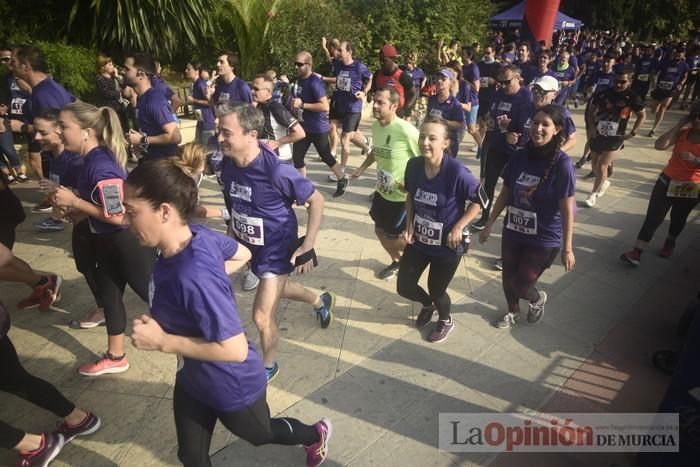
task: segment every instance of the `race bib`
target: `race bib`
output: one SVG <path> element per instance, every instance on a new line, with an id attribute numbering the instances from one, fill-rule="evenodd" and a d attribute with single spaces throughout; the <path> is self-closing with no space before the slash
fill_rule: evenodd
<path id="1" fill-rule="evenodd" d="M 649 81 L 649 74 L 641 74 L 637 76 L 637 80 L 640 81 L 645 82 Z"/>
<path id="2" fill-rule="evenodd" d="M 700 193 L 700 184 L 691 182 L 687 182 L 674 180 L 670 180 L 667 191 L 667 197 L 681 198 L 696 199 Z"/>
<path id="3" fill-rule="evenodd" d="M 442 117 L 442 111 L 438 109 L 431 109 L 430 114 L 430 116 Z"/>
<path id="4" fill-rule="evenodd" d="M 510 206 L 512 207 L 508 207 L 508 215 L 506 224 L 506 228 L 521 233 L 528 235 L 533 235 L 537 234 L 537 213 L 530 211 L 523 210 Z"/>
<path id="5" fill-rule="evenodd" d="M 599 121 L 597 125 L 597 129 L 598 133 L 602 136 L 617 136 L 618 126 L 619 126 L 618 122 L 604 121 Z"/>
<path id="6" fill-rule="evenodd" d="M 237 238 L 251 245 L 260 246 L 264 246 L 263 218 L 250 217 L 231 210 L 232 226 Z"/>
<path id="7" fill-rule="evenodd" d="M 604 79 L 599 79 L 597 83 L 597 85 L 608 85 L 610 84 L 610 80 L 606 78 Z"/>
<path id="8" fill-rule="evenodd" d="M 26 99 L 16 97 L 12 99 L 11 104 L 11 109 L 10 113 L 14 115 L 23 115 L 23 107 L 26 101 Z"/>
<path id="9" fill-rule="evenodd" d="M 673 86 L 673 82 L 671 81 L 660 81 L 658 87 L 663 90 L 671 90 Z"/>
<path id="10" fill-rule="evenodd" d="M 489 78 L 487 77 L 481 77 L 479 81 L 480 81 L 480 86 L 484 88 L 490 87 L 489 86 Z"/>
<path id="11" fill-rule="evenodd" d="M 340 73 L 337 79 L 336 85 L 339 90 L 350 92 L 351 90 L 351 79 L 348 74 L 349 73 L 344 71 Z"/>
<path id="12" fill-rule="evenodd" d="M 391 173 L 380 169 L 377 169 L 377 190 L 381 192 L 388 193 L 393 191 L 394 187 L 394 181 Z"/>
<path id="13" fill-rule="evenodd" d="M 60 176 L 56 174 L 53 173 L 49 173 L 49 179 L 53 182 L 57 184 L 60 184 Z"/>
<path id="14" fill-rule="evenodd" d="M 442 240 L 443 223 L 430 221 L 421 217 L 422 216 L 414 215 L 414 235 L 418 241 L 426 245 L 435 246 L 441 246 Z"/>

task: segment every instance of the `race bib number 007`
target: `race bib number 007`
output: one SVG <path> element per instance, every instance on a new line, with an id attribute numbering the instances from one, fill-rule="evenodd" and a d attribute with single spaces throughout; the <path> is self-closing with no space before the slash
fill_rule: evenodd
<path id="1" fill-rule="evenodd" d="M 430 221 L 417 215 L 414 218 L 414 235 L 418 241 L 426 245 L 439 246 L 442 244 L 442 239 L 443 223 Z"/>
<path id="2" fill-rule="evenodd" d="M 260 246 L 264 246 L 263 218 L 249 217 L 238 213 L 232 210 L 231 213 L 233 230 L 239 239 L 251 245 Z"/>
<path id="3" fill-rule="evenodd" d="M 530 211 L 522 210 L 511 206 L 508 209 L 508 215 L 506 227 L 511 230 L 528 235 L 533 235 L 537 234 L 537 213 Z"/>

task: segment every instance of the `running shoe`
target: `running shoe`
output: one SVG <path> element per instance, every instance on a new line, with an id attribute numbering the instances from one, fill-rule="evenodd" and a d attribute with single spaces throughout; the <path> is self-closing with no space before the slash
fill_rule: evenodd
<path id="1" fill-rule="evenodd" d="M 520 317 L 520 312 L 515 313 L 511 312 L 507 312 L 500 320 L 494 323 L 495 327 L 502 329 L 507 329 L 513 327 L 519 321 Z"/>
<path id="2" fill-rule="evenodd" d="M 88 314 L 85 319 L 81 320 L 75 320 L 70 323 L 71 328 L 76 329 L 91 329 L 95 328 L 99 326 L 104 326 L 106 322 L 103 311 L 99 311 L 99 309 L 95 309 Z"/>
<path id="3" fill-rule="evenodd" d="M 332 321 L 333 315 L 333 311 L 336 299 L 335 294 L 330 292 L 325 292 L 320 295 L 320 297 L 322 304 L 321 308 L 315 310 L 319 319 L 320 319 L 322 328 L 324 329 L 328 327 Z"/>
<path id="4" fill-rule="evenodd" d="M 503 267 L 502 258 L 499 258 L 495 260 L 493 264 L 494 268 L 500 271 L 503 271 Z"/>
<path id="5" fill-rule="evenodd" d="M 582 168 L 586 163 L 588 161 L 587 156 L 584 155 L 576 162 L 575 167 L 578 169 Z"/>
<path id="6" fill-rule="evenodd" d="M 20 301 L 16 305 L 18 309 L 23 310 L 33 309 L 39 307 L 41 300 L 43 296 L 43 290 L 38 287 L 35 287 L 32 292 L 30 296 Z"/>
<path id="7" fill-rule="evenodd" d="M 255 289 L 258 287 L 260 280 L 251 270 L 247 270 L 244 274 L 242 278 L 242 291 L 250 291 Z"/>
<path id="8" fill-rule="evenodd" d="M 641 259 L 641 251 L 637 249 L 630 250 L 632 251 L 624 253 L 620 256 L 620 260 L 627 263 L 635 266 L 639 266 Z"/>
<path id="9" fill-rule="evenodd" d="M 431 320 L 433 315 L 436 310 L 436 305 L 432 304 L 428 306 L 423 306 L 416 319 L 415 323 L 417 328 L 422 328 L 426 326 Z"/>
<path id="10" fill-rule="evenodd" d="M 377 275 L 378 278 L 384 280 L 388 280 L 394 277 L 398 274 L 399 270 L 399 262 L 394 261 L 388 266 L 380 271 Z"/>
<path id="11" fill-rule="evenodd" d="M 438 343 L 442 342 L 446 340 L 449 334 L 454 328 L 454 322 L 450 316 L 450 320 L 438 320 L 438 321 L 432 333 L 428 337 L 428 341 L 432 343 Z"/>
<path id="12" fill-rule="evenodd" d="M 365 137 L 365 146 L 368 148 L 366 149 L 363 148 L 361 154 L 364 155 L 371 153 L 373 148 L 373 141 L 372 137 Z"/>
<path id="13" fill-rule="evenodd" d="M 468 151 L 474 153 L 478 153 L 479 148 L 477 147 L 479 146 L 473 146 L 469 148 Z"/>
<path id="14" fill-rule="evenodd" d="M 527 316 L 527 321 L 532 324 L 534 324 L 541 320 L 544 312 L 544 307 L 548 298 L 546 292 L 539 290 L 539 300 L 535 303 L 530 303 Z"/>
<path id="15" fill-rule="evenodd" d="M 49 217 L 39 222 L 33 224 L 34 229 L 41 232 L 45 232 L 62 231 L 64 230 L 64 223 L 58 220 L 55 220 Z"/>
<path id="16" fill-rule="evenodd" d="M 327 418 L 323 418 L 313 425 L 319 435 L 319 441 L 313 444 L 307 446 L 303 446 L 307 456 L 306 463 L 307 467 L 316 467 L 322 464 L 325 460 L 328 454 L 328 447 L 329 441 L 332 435 L 332 426 L 331 421 Z"/>
<path id="17" fill-rule="evenodd" d="M 480 231 L 484 229 L 488 221 L 488 219 L 483 217 L 476 222 L 472 223 L 469 227 L 477 231 Z"/>
<path id="18" fill-rule="evenodd" d="M 345 176 L 345 177 L 338 181 L 337 183 L 337 187 L 335 192 L 333 195 L 334 198 L 338 198 L 344 196 L 345 192 L 346 193 L 349 182 L 349 180 L 347 176 Z"/>
<path id="19" fill-rule="evenodd" d="M 7 180 L 10 185 L 16 184 L 18 180 L 11 174 L 7 174 Z"/>
<path id="20" fill-rule="evenodd" d="M 47 467 L 50 463 L 61 451 L 65 443 L 63 436 L 57 433 L 41 433 L 41 444 L 38 449 L 24 453 L 19 453 L 19 467 Z"/>
<path id="21" fill-rule="evenodd" d="M 119 357 L 114 357 L 108 351 L 102 355 L 101 358 L 94 362 L 81 365 L 77 371 L 83 376 L 94 377 L 106 374 L 116 374 L 126 372 L 129 368 L 129 364 L 126 355 Z"/>
<path id="22" fill-rule="evenodd" d="M 583 177 L 584 180 L 590 180 L 595 179 L 596 176 L 594 172 L 592 171 Z"/>
<path id="23" fill-rule="evenodd" d="M 668 258 L 672 256 L 674 250 L 675 244 L 666 239 L 662 248 L 659 252 L 658 255 L 663 258 Z"/>
<path id="24" fill-rule="evenodd" d="M 86 436 L 95 433 L 101 426 L 101 422 L 100 418 L 93 414 L 88 412 L 84 420 L 76 425 L 70 425 L 64 421 L 59 422 L 56 433 L 61 434 L 64 438 L 65 443 L 69 442 L 78 436 Z"/>
<path id="25" fill-rule="evenodd" d="M 267 382 L 269 383 L 276 378 L 276 377 L 279 373 L 279 366 L 278 364 L 275 360 L 272 367 L 265 367 Z"/>
<path id="26" fill-rule="evenodd" d="M 45 196 L 41 202 L 32 208 L 33 213 L 34 212 L 49 212 L 52 210 L 52 206 L 50 200 L 48 196 Z"/>
<path id="27" fill-rule="evenodd" d="M 649 131 L 648 136 L 649 137 L 654 137 L 655 133 L 655 129 L 654 131 L 653 129 Z"/>
<path id="28" fill-rule="evenodd" d="M 611 184 L 612 183 L 608 180 L 605 180 L 601 186 L 597 194 L 598 199 L 599 198 L 604 196 Z"/>
<path id="29" fill-rule="evenodd" d="M 598 194 L 596 193 L 591 193 L 587 199 L 584 202 L 587 207 L 592 207 L 596 205 Z"/>
<path id="30" fill-rule="evenodd" d="M 16 178 L 20 183 L 24 183 L 29 181 L 29 178 L 23 173 L 19 173 Z"/>
<path id="31" fill-rule="evenodd" d="M 39 308 L 42 311 L 48 311 L 52 305 L 60 300 L 60 290 L 63 280 L 62 276 L 58 275 L 48 275 L 46 283 L 40 286 L 37 286 L 42 292 Z"/>

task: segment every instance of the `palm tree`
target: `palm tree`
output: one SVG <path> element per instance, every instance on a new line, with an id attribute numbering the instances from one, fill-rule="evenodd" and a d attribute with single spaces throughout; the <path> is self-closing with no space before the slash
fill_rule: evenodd
<path id="1" fill-rule="evenodd" d="M 66 30 L 72 38 L 76 37 L 103 49 L 117 53 L 135 50 L 147 51 L 162 59 L 168 59 L 184 47 L 193 45 L 212 32 L 212 17 L 216 7 L 217 0 L 76 0 L 70 12 Z"/>

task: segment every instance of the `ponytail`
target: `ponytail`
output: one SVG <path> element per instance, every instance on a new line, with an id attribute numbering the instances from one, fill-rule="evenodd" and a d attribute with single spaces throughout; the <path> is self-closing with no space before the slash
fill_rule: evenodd
<path id="1" fill-rule="evenodd" d="M 189 176 L 194 177 L 203 171 L 206 161 L 205 148 L 202 146 L 193 142 L 190 142 L 178 148 L 177 156 L 172 158 L 173 163 Z"/>
<path id="2" fill-rule="evenodd" d="M 106 146 L 110 148 L 114 154 L 117 162 L 125 170 L 128 159 L 127 148 L 127 142 L 118 116 L 112 108 L 105 106 L 99 109 L 101 114 L 104 125 L 102 132 L 102 140 Z"/>

